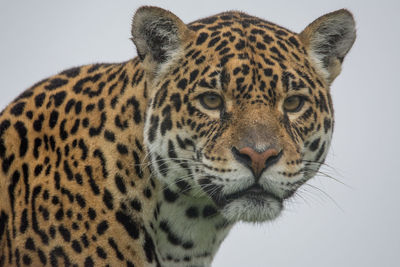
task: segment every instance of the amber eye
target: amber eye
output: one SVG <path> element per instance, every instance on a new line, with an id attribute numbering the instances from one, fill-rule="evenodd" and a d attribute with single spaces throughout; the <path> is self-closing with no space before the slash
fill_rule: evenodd
<path id="1" fill-rule="evenodd" d="M 217 94 L 213 93 L 207 93 L 200 95 L 199 99 L 201 104 L 206 108 L 212 110 L 221 109 L 223 106 L 223 102 L 222 97 Z"/>
<path id="2" fill-rule="evenodd" d="M 287 98 L 286 98 L 283 104 L 283 108 L 285 112 L 296 112 L 300 110 L 304 103 L 304 98 L 301 96 L 291 96 Z"/>

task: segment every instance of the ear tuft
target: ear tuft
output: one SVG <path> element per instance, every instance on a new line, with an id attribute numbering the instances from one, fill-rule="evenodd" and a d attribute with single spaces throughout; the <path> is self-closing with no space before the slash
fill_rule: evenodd
<path id="1" fill-rule="evenodd" d="M 138 56 L 143 60 L 147 59 L 152 66 L 152 67 L 156 67 L 160 64 L 165 63 L 174 57 L 175 54 L 179 51 L 187 37 L 189 29 L 187 27 L 177 16 L 166 10 L 157 7 L 145 6 L 138 9 L 133 18 L 132 27 L 132 39 L 137 48 Z"/>
<path id="2" fill-rule="evenodd" d="M 356 36 L 355 22 L 352 14 L 348 10 L 342 9 L 323 16 L 311 23 L 299 36 L 309 53 L 317 67 L 328 82 L 331 83 L 341 71 L 341 65 L 344 58 L 351 48 L 355 40 Z"/>

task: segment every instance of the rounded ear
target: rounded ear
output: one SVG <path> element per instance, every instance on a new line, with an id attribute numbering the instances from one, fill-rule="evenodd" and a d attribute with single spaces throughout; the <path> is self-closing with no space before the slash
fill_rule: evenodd
<path id="1" fill-rule="evenodd" d="M 133 18 L 132 27 L 132 40 L 136 46 L 138 55 L 144 63 L 146 69 L 152 72 L 153 76 L 159 74 L 165 66 L 169 65 L 178 56 L 184 45 L 191 35 L 191 31 L 177 16 L 166 10 L 157 7 L 143 6 L 137 10 Z"/>
<path id="2" fill-rule="evenodd" d="M 341 73 L 341 65 L 344 58 L 351 48 L 355 40 L 356 36 L 355 22 L 352 14 L 348 10 L 342 9 L 331 13 L 329 13 L 317 19 L 304 29 L 299 35 L 300 39 L 305 46 L 316 67 L 324 77 L 329 84 Z"/>

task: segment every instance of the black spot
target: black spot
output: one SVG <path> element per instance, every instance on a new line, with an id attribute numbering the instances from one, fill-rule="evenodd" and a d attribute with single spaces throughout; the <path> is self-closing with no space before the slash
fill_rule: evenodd
<path id="1" fill-rule="evenodd" d="M 79 242 L 80 241 L 74 240 L 73 240 L 71 245 L 75 252 L 80 253 L 82 252 L 82 248 Z"/>
<path id="2" fill-rule="evenodd" d="M 104 101 L 104 100 L 102 97 L 98 102 L 98 107 L 99 111 L 103 110 L 105 106 Z"/>
<path id="3" fill-rule="evenodd" d="M 94 110 L 95 106 L 94 104 L 88 104 L 86 107 L 86 111 L 89 112 Z"/>
<path id="4" fill-rule="evenodd" d="M 16 101 L 27 98 L 29 98 L 34 94 L 34 90 L 33 92 L 32 88 L 29 89 L 20 94 L 15 100 Z"/>
<path id="5" fill-rule="evenodd" d="M 181 90 L 185 90 L 186 87 L 188 82 L 186 78 L 181 79 L 177 84 L 177 87 L 181 89 Z"/>
<path id="6" fill-rule="evenodd" d="M 172 129 L 171 111 L 171 109 L 169 105 L 168 105 L 162 110 L 163 120 L 160 127 L 161 132 L 162 136 L 164 136 L 166 132 Z"/>
<path id="7" fill-rule="evenodd" d="M 190 184 L 187 182 L 182 180 L 178 180 L 177 182 L 176 180 L 176 185 L 184 192 L 186 192 L 190 190 L 191 188 Z"/>
<path id="8" fill-rule="evenodd" d="M 199 73 L 199 71 L 197 70 L 195 70 L 191 72 L 190 75 L 190 79 L 189 83 L 192 83 L 197 77 Z"/>
<path id="9" fill-rule="evenodd" d="M 108 171 L 106 167 L 106 161 L 105 157 L 103 153 L 100 149 L 96 149 L 93 153 L 93 156 L 100 159 L 101 164 L 102 168 L 102 174 L 104 179 L 106 179 L 108 176 Z"/>
<path id="10" fill-rule="evenodd" d="M 222 38 L 218 36 L 210 40 L 209 44 L 208 42 L 208 47 L 211 47 L 215 45 L 215 44 Z"/>
<path id="11" fill-rule="evenodd" d="M 144 230 L 145 238 L 145 239 L 143 247 L 144 248 L 147 260 L 147 261 L 151 263 L 155 254 L 155 247 L 152 239 L 146 230 Z"/>
<path id="12" fill-rule="evenodd" d="M 152 115 L 150 119 L 150 127 L 148 133 L 148 138 L 150 143 L 152 143 L 154 141 L 157 131 L 159 123 L 159 117 L 157 116 Z"/>
<path id="13" fill-rule="evenodd" d="M 84 234 L 80 237 L 82 244 L 85 246 L 83 247 L 87 247 L 89 246 L 89 242 L 87 237 L 86 234 Z"/>
<path id="14" fill-rule="evenodd" d="M 38 249 L 37 251 L 40 261 L 43 265 L 46 265 L 47 261 L 47 259 L 44 253 L 41 249 Z"/>
<path id="15" fill-rule="evenodd" d="M 186 211 L 186 216 L 189 218 L 197 218 L 199 216 L 199 212 L 197 208 L 195 207 L 189 207 Z"/>
<path id="16" fill-rule="evenodd" d="M 24 155 L 26 154 L 28 147 L 28 139 L 26 138 L 27 132 L 27 130 L 23 122 L 19 121 L 17 121 L 14 125 L 14 127 L 17 131 L 20 138 L 20 144 L 19 153 L 20 157 L 26 156 Z"/>
<path id="17" fill-rule="evenodd" d="M 99 247 L 97 247 L 96 250 L 96 252 L 98 256 L 99 257 L 103 259 L 106 259 L 107 257 L 107 255 L 103 248 Z"/>
<path id="18" fill-rule="evenodd" d="M 108 241 L 109 244 L 114 250 L 118 259 L 123 260 L 124 260 L 124 256 L 122 254 L 119 250 L 117 245 L 113 238 L 109 238 Z"/>
<path id="19" fill-rule="evenodd" d="M 99 235 L 103 235 L 107 230 L 109 227 L 108 222 L 104 220 L 105 221 L 100 222 L 97 226 L 97 232 Z"/>
<path id="20" fill-rule="evenodd" d="M 23 255 L 23 258 L 22 259 L 24 264 L 27 265 L 31 265 L 32 261 L 30 257 L 27 255 Z"/>
<path id="21" fill-rule="evenodd" d="M 55 79 L 50 80 L 50 84 L 46 85 L 44 88 L 49 91 L 54 90 L 68 83 L 68 80 L 63 79 L 59 78 L 55 78 Z"/>
<path id="22" fill-rule="evenodd" d="M 27 111 L 25 114 L 27 118 L 32 119 L 33 117 L 33 112 L 31 111 Z"/>
<path id="23" fill-rule="evenodd" d="M 107 208 L 111 210 L 113 209 L 113 197 L 111 193 L 106 189 L 104 189 L 103 201 Z"/>
<path id="24" fill-rule="evenodd" d="M 81 93 L 85 84 L 90 82 L 94 83 L 98 81 L 101 77 L 103 75 L 99 74 L 95 74 L 97 75 L 89 76 L 88 76 L 79 80 L 73 87 L 73 91 L 78 94 L 79 93 Z"/>
<path id="25" fill-rule="evenodd" d="M 216 214 L 217 212 L 217 211 L 214 207 L 207 205 L 206 205 L 203 210 L 203 217 L 206 218 L 210 217 Z"/>
<path id="26" fill-rule="evenodd" d="M 264 75 L 270 77 L 272 76 L 273 72 L 271 68 L 266 68 L 262 71 L 264 71 Z"/>
<path id="27" fill-rule="evenodd" d="M 81 157 L 81 160 L 85 160 L 87 158 L 88 152 L 88 148 L 85 143 L 83 139 L 80 139 L 78 145 L 79 149 L 80 148 L 82 152 L 80 159 Z"/>
<path id="28" fill-rule="evenodd" d="M 35 103 L 36 108 L 37 107 L 41 107 L 44 101 L 46 95 L 44 94 L 46 93 L 39 93 L 41 94 L 36 95 L 34 99 Z"/>
<path id="29" fill-rule="evenodd" d="M 139 103 L 133 95 L 127 102 L 127 106 L 131 105 L 134 108 L 133 117 L 135 123 L 138 124 L 141 122 L 142 118 L 142 116 L 140 112 Z"/>
<path id="30" fill-rule="evenodd" d="M 134 160 L 135 171 L 139 178 L 143 178 L 143 172 L 141 166 L 141 161 L 140 161 L 138 153 L 135 152 L 137 151 L 134 151 L 132 152 Z"/>
<path id="31" fill-rule="evenodd" d="M 21 233 L 25 233 L 29 224 L 28 221 L 28 215 L 26 207 L 22 212 L 21 219 L 20 229 L 19 229 Z M 2 232 L 4 229 L 2 230 L 3 225 L 1 224 L 4 222 L 2 221 L 7 219 L 7 217 L 4 217 L 3 211 L 0 217 L 0 237 L 2 236 Z"/>
<path id="32" fill-rule="evenodd" d="M 64 240 L 64 241 L 69 242 L 70 242 L 71 236 L 70 231 L 62 225 L 60 225 L 58 229 L 60 233 Z"/>
<path id="33" fill-rule="evenodd" d="M 91 257 L 89 256 L 85 259 L 84 266 L 85 267 L 93 267 L 94 265 L 94 263 Z"/>
<path id="34" fill-rule="evenodd" d="M 130 205 L 132 208 L 139 212 L 141 211 L 142 207 L 141 202 L 136 198 L 132 200 L 131 199 Z"/>
<path id="35" fill-rule="evenodd" d="M 49 124 L 49 126 L 50 128 L 54 128 L 57 123 L 58 118 L 59 114 L 56 110 L 53 110 L 50 115 Z"/>
<path id="36" fill-rule="evenodd" d="M 325 133 L 328 133 L 329 129 L 330 131 L 331 125 L 331 119 L 327 118 L 325 118 L 324 121 L 324 129 Z"/>
<path id="37" fill-rule="evenodd" d="M 242 50 L 245 46 L 245 41 L 241 39 L 240 38 L 235 46 L 236 49 L 238 50 Z"/>
<path id="38" fill-rule="evenodd" d="M 70 134 L 74 134 L 78 131 L 80 123 L 80 119 L 76 119 L 74 123 L 73 127 L 72 127 L 70 132 L 72 133 Z"/>
<path id="39" fill-rule="evenodd" d="M 65 125 L 67 121 L 65 118 L 60 124 L 59 130 L 60 134 L 61 141 L 62 140 L 64 140 L 68 138 L 68 133 L 65 129 Z"/>
<path id="40" fill-rule="evenodd" d="M 190 242 L 186 242 L 182 244 L 182 247 L 185 249 L 189 249 L 193 248 L 194 245 L 193 242 L 189 241 Z"/>
<path id="41" fill-rule="evenodd" d="M 198 37 L 196 41 L 196 45 L 199 45 L 205 42 L 208 37 L 208 33 L 202 32 L 201 32 Z"/>
<path id="42" fill-rule="evenodd" d="M 299 46 L 299 44 L 296 38 L 292 36 L 288 39 L 288 40 L 298 48 Z"/>
<path id="43" fill-rule="evenodd" d="M 59 208 L 55 215 L 56 220 L 61 221 L 64 217 L 64 213 L 62 208 Z"/>
<path id="44" fill-rule="evenodd" d="M 10 156 L 3 159 L 2 165 L 2 169 L 5 174 L 6 174 L 11 166 L 11 165 L 15 158 L 15 156 L 16 155 L 12 154 Z"/>
<path id="45" fill-rule="evenodd" d="M 117 221 L 123 225 L 125 229 L 132 238 L 135 239 L 139 238 L 139 229 L 137 224 L 132 218 L 125 214 L 120 211 L 119 211 L 116 213 L 116 217 Z"/>
<path id="46" fill-rule="evenodd" d="M 85 198 L 80 194 L 78 192 L 76 195 L 76 199 L 78 203 L 81 208 L 85 208 L 86 204 Z"/>
<path id="47" fill-rule="evenodd" d="M 35 245 L 33 239 L 29 237 L 29 239 L 28 237 L 25 243 L 25 247 L 26 249 L 34 251 L 35 249 Z"/>
<path id="48" fill-rule="evenodd" d="M 75 111 L 76 115 L 79 115 L 82 109 L 82 103 L 83 102 L 79 101 L 77 103 L 76 101 L 75 107 Z"/>
<path id="49" fill-rule="evenodd" d="M 317 150 L 319 146 L 320 138 L 315 139 L 312 143 L 311 143 L 309 147 L 311 151 L 315 151 Z"/>
<path id="50" fill-rule="evenodd" d="M 74 176 L 73 177 L 73 173 L 71 169 L 67 160 L 64 160 L 64 168 L 63 168 L 65 173 L 67 176 L 68 180 L 73 180 Z"/>
<path id="51" fill-rule="evenodd" d="M 93 176 L 92 167 L 88 165 L 86 166 L 85 167 L 85 171 L 89 178 L 89 184 L 92 190 L 95 195 L 99 195 L 100 193 L 99 187 L 98 186 L 93 178 Z"/>
<path id="52" fill-rule="evenodd" d="M 179 246 L 182 242 L 182 240 L 172 232 L 169 226 L 167 221 L 163 220 L 162 220 L 159 225 L 160 225 L 160 229 L 164 231 L 167 235 L 167 238 L 170 243 L 177 246 L 178 244 Z"/>
<path id="53" fill-rule="evenodd" d="M 55 107 L 56 107 L 60 106 L 63 102 L 66 96 L 66 92 L 65 91 L 61 91 L 54 95 Z"/>
<path id="54" fill-rule="evenodd" d="M 128 149 L 127 146 L 124 145 L 119 143 L 118 145 L 117 143 L 117 149 L 119 153 L 123 155 L 123 154 L 127 154 L 128 153 Z"/>
<path id="55" fill-rule="evenodd" d="M 118 175 L 115 175 L 115 183 L 117 186 L 117 187 L 121 193 L 126 194 L 126 187 L 123 179 L 120 175 L 116 174 Z"/>
<path id="56" fill-rule="evenodd" d="M 204 25 L 198 24 L 200 25 L 188 25 L 189 28 L 194 31 L 197 31 L 205 27 L 205 25 Z"/>
<path id="57" fill-rule="evenodd" d="M 19 102 L 13 106 L 10 111 L 11 114 L 15 116 L 19 116 L 23 113 L 25 105 L 25 102 Z"/>
<path id="58" fill-rule="evenodd" d="M 150 188 L 146 187 L 143 191 L 144 196 L 147 198 L 151 198 L 152 193 L 151 192 Z"/>
<path id="59" fill-rule="evenodd" d="M 106 130 L 105 129 L 104 134 L 105 139 L 111 142 L 114 142 L 115 140 L 115 135 L 112 131 Z"/>
<path id="60" fill-rule="evenodd" d="M 78 67 L 73 67 L 75 68 L 71 68 L 64 71 L 59 74 L 61 74 L 65 75 L 70 78 L 73 78 L 79 75 L 80 71 L 80 68 Z"/>
<path id="61" fill-rule="evenodd" d="M 95 220 L 95 219 L 97 215 L 96 216 L 96 212 L 93 208 L 89 208 L 88 211 L 88 215 L 91 220 Z"/>
<path id="62" fill-rule="evenodd" d="M 176 201 L 179 196 L 178 194 L 172 191 L 168 188 L 165 188 L 163 191 L 164 198 L 166 201 L 171 203 Z"/>
<path id="63" fill-rule="evenodd" d="M 43 165 L 39 164 L 37 165 L 36 165 L 34 170 L 34 174 L 36 177 L 41 173 L 43 169 Z"/>
<path id="64" fill-rule="evenodd" d="M 38 119 L 33 122 L 33 127 L 35 131 L 40 132 L 42 128 L 42 124 L 44 120 L 44 118 L 43 114 L 40 114 L 38 118 Z"/>
<path id="65" fill-rule="evenodd" d="M 75 104 L 75 100 L 74 99 L 70 99 L 67 103 L 65 107 L 65 113 L 68 114 L 69 112 Z"/>

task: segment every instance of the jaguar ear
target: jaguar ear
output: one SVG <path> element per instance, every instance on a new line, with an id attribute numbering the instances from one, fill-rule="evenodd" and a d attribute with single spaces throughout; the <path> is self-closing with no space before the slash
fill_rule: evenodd
<path id="1" fill-rule="evenodd" d="M 331 84 L 336 77 L 341 73 L 341 65 L 344 58 L 354 43 L 356 36 L 355 22 L 352 14 L 348 10 L 342 9 L 331 13 L 329 13 L 317 19 L 304 29 L 299 35 L 300 39 L 305 46 L 316 67 L 324 77 L 328 84 Z"/>
<path id="2" fill-rule="evenodd" d="M 177 58 L 183 49 L 184 45 L 191 35 L 191 31 L 177 16 L 166 10 L 157 7 L 143 6 L 137 10 L 133 18 L 132 27 L 132 39 L 136 46 L 138 55 L 143 62 L 145 68 L 151 72 L 155 76 L 159 75 L 169 65 Z"/>

